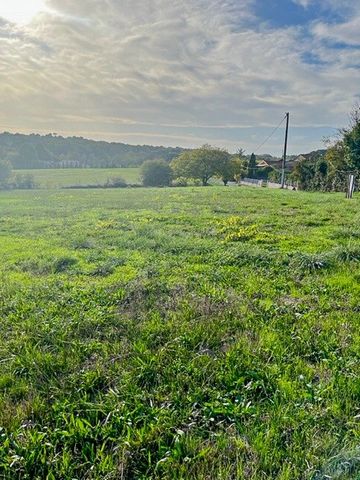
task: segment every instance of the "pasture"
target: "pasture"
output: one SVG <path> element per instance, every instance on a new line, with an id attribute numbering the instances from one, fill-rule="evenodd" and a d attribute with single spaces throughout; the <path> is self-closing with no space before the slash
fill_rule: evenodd
<path id="1" fill-rule="evenodd" d="M 0 192 L 0 479 L 184 479 L 315 480 L 360 478 L 359 427 L 360 407 L 359 355 L 360 279 L 360 196 L 349 201 L 341 194 L 318 194 L 250 188 L 194 188 L 91 190 L 44 190 Z M 74 177 L 65 182 L 77 183 Z"/>
<path id="2" fill-rule="evenodd" d="M 120 177 L 130 184 L 137 184 L 141 183 L 139 178 L 140 172 L 140 168 L 69 168 L 65 169 L 41 169 L 15 170 L 14 173 L 25 174 L 29 174 L 33 176 L 37 188 L 43 189 L 62 188 L 76 185 L 80 186 L 105 184 L 107 180 L 116 177 Z"/>

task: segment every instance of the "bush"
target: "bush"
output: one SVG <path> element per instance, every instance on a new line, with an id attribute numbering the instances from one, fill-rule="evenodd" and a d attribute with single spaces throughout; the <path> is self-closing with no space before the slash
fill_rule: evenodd
<path id="1" fill-rule="evenodd" d="M 187 178 L 183 177 L 177 177 L 173 182 L 173 186 L 176 187 L 186 187 L 188 186 L 188 182 Z"/>
<path id="2" fill-rule="evenodd" d="M 12 169 L 11 164 L 7 161 L 0 161 L 0 187 L 5 186 L 6 186 L 9 179 L 11 175 Z"/>
<path id="3" fill-rule="evenodd" d="M 31 189 L 35 188 L 35 181 L 33 175 L 29 174 L 22 174 L 18 173 L 13 176 L 12 181 L 11 183 L 13 188 L 24 189 Z"/>
<path id="4" fill-rule="evenodd" d="M 105 187 L 110 188 L 125 188 L 127 187 L 127 183 L 126 182 L 123 178 L 119 176 L 115 176 L 115 177 L 108 178 L 106 182 Z"/>
<path id="5" fill-rule="evenodd" d="M 171 168 L 168 163 L 163 160 L 151 160 L 144 162 L 141 168 L 141 174 L 142 182 L 144 186 L 153 186 L 155 187 L 168 186 L 171 184 L 172 176 L 172 172 Z"/>
<path id="6" fill-rule="evenodd" d="M 279 183 L 281 182 L 281 172 L 275 169 L 271 169 L 273 170 L 268 174 L 268 179 L 270 182 Z"/>

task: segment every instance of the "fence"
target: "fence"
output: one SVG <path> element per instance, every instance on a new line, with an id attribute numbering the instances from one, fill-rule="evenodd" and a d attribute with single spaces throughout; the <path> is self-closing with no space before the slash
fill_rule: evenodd
<path id="1" fill-rule="evenodd" d="M 239 183 L 242 185 L 252 186 L 259 187 L 266 187 L 276 189 L 282 189 L 281 184 L 267 181 L 265 180 L 261 180 L 249 178 L 245 178 Z M 291 189 L 293 190 L 297 188 L 293 185 L 289 185 L 287 183 L 284 187 L 284 189 Z"/>
<path id="2" fill-rule="evenodd" d="M 267 185 L 270 188 L 278 189 L 281 189 L 281 184 L 278 183 L 270 182 L 268 180 Z M 287 186 L 286 187 L 287 189 Z"/>
<path id="3" fill-rule="evenodd" d="M 262 180 L 255 179 L 249 178 L 243 178 L 245 179 L 241 180 L 241 185 L 245 185 L 261 187 L 265 186 L 266 184 L 267 183 Z"/>

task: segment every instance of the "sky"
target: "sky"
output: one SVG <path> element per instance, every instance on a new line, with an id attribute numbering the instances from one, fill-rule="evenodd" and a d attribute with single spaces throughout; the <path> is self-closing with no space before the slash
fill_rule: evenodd
<path id="1" fill-rule="evenodd" d="M 259 147 L 281 121 L 286 111 L 290 112 L 289 154 L 305 153 L 324 146 L 324 138 L 331 136 L 348 123 L 350 110 L 360 101 L 360 0 L 0 0 L 0 131 L 50 133 L 128 143 L 191 147 L 208 143 L 234 151 L 242 147 L 247 152 L 281 154 L 284 135 L 283 124 L 264 145 Z"/>

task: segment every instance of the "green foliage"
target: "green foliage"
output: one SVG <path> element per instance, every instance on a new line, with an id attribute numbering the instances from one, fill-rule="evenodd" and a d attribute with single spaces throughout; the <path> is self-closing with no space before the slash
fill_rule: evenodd
<path id="1" fill-rule="evenodd" d="M 248 162 L 244 155 L 244 153 L 242 149 L 240 149 L 237 154 L 238 155 L 233 156 L 232 161 L 231 159 L 232 167 L 232 171 L 233 177 L 237 182 L 241 182 L 239 181 L 246 176 L 248 166 Z"/>
<path id="2" fill-rule="evenodd" d="M 148 146 L 140 146 L 89 140 L 79 137 L 71 137 L 65 138 L 55 134 L 49 134 L 44 136 L 35 134 L 28 135 L 4 133 L 0 135 L 0 158 L 10 161 L 15 169 L 67 168 L 101 167 L 103 168 L 140 166 L 144 161 L 154 159 L 162 159 L 169 162 L 184 150 L 180 148 L 171 148 Z"/>
<path id="3" fill-rule="evenodd" d="M 65 168 L 63 169 L 43 169 L 17 170 L 13 171 L 13 175 L 31 175 L 37 188 L 42 189 L 67 188 L 77 186 L 81 188 L 91 185 L 98 187 L 105 187 L 107 183 L 111 182 L 115 179 L 120 177 L 127 185 L 140 185 L 140 168 Z"/>
<path id="4" fill-rule="evenodd" d="M 324 155 L 309 155 L 296 165 L 292 174 L 292 178 L 298 182 L 300 188 L 304 190 L 339 191 L 345 191 L 348 181 L 349 174 L 354 174 L 357 182 L 360 182 L 360 107 L 356 107 L 351 116 L 350 127 L 340 130 L 340 138 L 334 145 L 330 146 Z"/>
<path id="5" fill-rule="evenodd" d="M 12 172 L 12 168 L 11 163 L 5 160 L 0 160 L 0 188 L 6 186 Z"/>
<path id="6" fill-rule="evenodd" d="M 178 177 L 173 181 L 172 185 L 176 187 L 184 187 L 188 186 L 188 179 L 185 177 Z"/>
<path id="7" fill-rule="evenodd" d="M 348 129 L 343 130 L 343 140 L 345 152 L 345 156 L 349 169 L 353 172 L 357 172 L 358 176 L 360 172 L 360 105 L 353 110 L 351 117 L 351 123 Z"/>
<path id="8" fill-rule="evenodd" d="M 225 187 L 229 181 L 235 181 L 239 182 L 246 174 L 247 168 L 247 162 L 245 158 L 236 155 L 226 158 L 226 156 L 220 164 L 220 169 L 218 166 L 218 171 L 217 175 L 223 182 Z"/>
<path id="9" fill-rule="evenodd" d="M 328 182 L 329 190 L 340 191 L 344 191 L 346 187 L 347 179 L 347 172 L 348 168 L 345 161 L 345 149 L 343 141 L 338 141 L 326 151 L 325 159 L 328 164 Z"/>
<path id="10" fill-rule="evenodd" d="M 120 176 L 115 176 L 107 179 L 105 186 L 109 188 L 126 188 L 127 186 L 127 184 L 125 180 Z"/>
<path id="11" fill-rule="evenodd" d="M 28 173 L 16 173 L 12 176 L 11 180 L 11 184 L 12 188 L 25 189 L 31 189 L 35 188 L 36 184 L 35 183 L 34 177 L 32 174 Z"/>
<path id="12" fill-rule="evenodd" d="M 253 153 L 252 153 L 249 160 L 247 176 L 250 178 L 256 178 L 256 172 L 257 174 L 256 165 L 256 155 Z"/>
<path id="13" fill-rule="evenodd" d="M 281 183 L 281 171 L 276 169 L 272 169 L 269 173 L 268 176 L 268 180 L 271 182 L 277 183 Z"/>
<path id="14" fill-rule="evenodd" d="M 327 156 L 329 152 L 325 156 L 321 153 L 317 153 L 302 160 L 296 164 L 291 175 L 291 179 L 295 181 L 301 190 L 315 190 L 326 191 L 331 189 L 331 181 L 329 175 L 329 160 Z"/>
<path id="15" fill-rule="evenodd" d="M 142 180 L 144 186 L 154 186 L 152 187 L 168 186 L 171 184 L 172 176 L 172 172 L 171 168 L 168 163 L 162 160 L 148 160 L 142 165 L 140 173 Z"/>
<path id="16" fill-rule="evenodd" d="M 74 190 L 0 191 L 1 230 L 0 243 L 0 479 L 76 479 L 179 479 L 324 480 L 328 477 L 355 480 L 359 475 L 359 309 L 360 249 L 359 196 L 349 203 L 343 195 L 215 186 L 211 188 Z M 246 238 L 223 242 L 227 234 L 246 231 Z M 258 239 L 264 233 L 272 239 Z"/>
<path id="17" fill-rule="evenodd" d="M 213 154 L 216 159 L 215 164 L 216 162 L 216 168 L 215 175 L 222 180 L 225 187 L 229 181 L 233 181 L 235 179 L 235 175 L 239 172 L 240 168 L 239 162 L 235 159 L 231 157 L 231 156 L 227 151 L 223 150 L 213 151 Z"/>
<path id="18" fill-rule="evenodd" d="M 226 185 L 229 180 L 232 179 L 235 172 L 233 166 L 231 157 L 227 151 L 209 145 L 205 145 L 200 148 L 182 153 L 181 155 L 173 160 L 171 164 L 175 178 L 180 177 L 201 181 L 202 185 L 206 186 L 211 178 L 215 176 L 221 177 L 225 185 Z"/>

